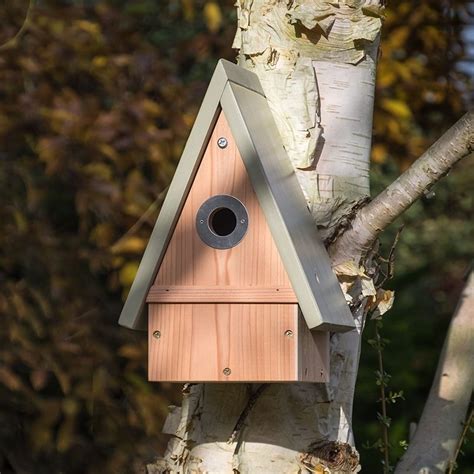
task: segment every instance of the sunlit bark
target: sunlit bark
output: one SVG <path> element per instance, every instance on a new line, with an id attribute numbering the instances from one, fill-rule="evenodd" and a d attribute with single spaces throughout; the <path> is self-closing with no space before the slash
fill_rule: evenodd
<path id="1" fill-rule="evenodd" d="M 294 166 L 311 210 L 324 235 L 329 235 L 344 214 L 369 195 L 369 167 L 376 61 L 381 19 L 381 1 L 352 2 L 243 0 L 238 3 L 238 30 L 233 46 L 239 50 L 239 64 L 258 75 L 271 106 L 285 147 Z M 358 455 L 355 449 L 351 426 L 353 397 L 360 350 L 360 333 L 364 316 L 364 304 L 357 304 L 354 311 L 358 330 L 332 337 L 331 370 L 331 384 L 273 384 L 265 390 L 248 416 L 244 428 L 232 443 L 227 442 L 253 388 L 247 385 L 194 385 L 187 388 L 182 410 L 176 409 L 167 426 L 169 432 L 177 435 L 170 444 L 164 463 L 176 470 L 215 472 L 295 472 L 305 465 L 314 467 L 320 463 L 332 472 L 356 472 L 358 468 Z"/>

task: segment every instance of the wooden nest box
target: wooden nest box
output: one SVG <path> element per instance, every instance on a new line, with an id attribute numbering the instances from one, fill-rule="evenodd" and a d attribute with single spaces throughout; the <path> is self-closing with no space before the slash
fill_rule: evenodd
<path id="1" fill-rule="evenodd" d="M 300 188 L 294 171 L 284 149 L 266 99 L 256 75 L 222 59 L 218 64 L 178 166 L 119 320 L 121 325 L 134 329 L 145 328 L 148 312 L 149 380 L 177 382 L 327 382 L 329 374 L 329 333 L 354 329 L 354 322 Z"/>

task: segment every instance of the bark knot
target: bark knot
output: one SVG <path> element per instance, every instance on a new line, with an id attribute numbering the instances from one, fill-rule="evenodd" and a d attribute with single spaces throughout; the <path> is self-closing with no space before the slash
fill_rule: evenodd
<path id="1" fill-rule="evenodd" d="M 345 213 L 337 224 L 332 232 L 325 240 L 325 244 L 327 248 L 333 244 L 344 232 L 352 227 L 352 222 L 355 218 L 359 210 L 365 206 L 371 201 L 370 197 L 364 197 L 354 203 L 350 208 L 345 211 Z"/>
<path id="2" fill-rule="evenodd" d="M 343 443 L 336 441 L 324 441 L 310 445 L 308 451 L 300 454 L 300 462 L 309 472 L 337 474 L 343 474 L 356 473 L 360 471 L 359 456 L 356 450 L 351 447 L 348 443 Z"/>

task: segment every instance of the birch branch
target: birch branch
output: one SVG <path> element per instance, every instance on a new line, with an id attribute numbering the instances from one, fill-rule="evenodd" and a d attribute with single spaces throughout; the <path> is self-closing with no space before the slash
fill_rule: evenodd
<path id="1" fill-rule="evenodd" d="M 463 158 L 474 152 L 474 112 L 467 113 L 455 124 L 400 176 L 382 192 L 358 212 L 352 223 L 351 227 L 329 248 L 335 264 L 350 260 L 358 260 L 369 251 L 380 232 L 382 231 L 413 204 L 420 197 L 440 179 L 446 175 L 455 164 Z"/>
<path id="2" fill-rule="evenodd" d="M 395 470 L 395 474 L 410 473 L 444 473 L 455 454 L 458 441 L 463 429 L 463 423 L 469 405 L 474 383 L 474 273 L 472 270 L 450 325 L 443 348 L 434 380 L 419 423 L 408 449 Z"/>

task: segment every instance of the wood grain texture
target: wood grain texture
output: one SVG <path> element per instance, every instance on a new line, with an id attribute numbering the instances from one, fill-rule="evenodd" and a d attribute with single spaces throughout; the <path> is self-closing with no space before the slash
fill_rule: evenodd
<path id="1" fill-rule="evenodd" d="M 149 381 L 187 382 L 292 382 L 296 381 L 327 382 L 328 333 L 311 333 L 305 324 L 296 304 L 149 304 Z M 155 337 L 156 331 L 160 332 L 160 338 Z"/>
<path id="2" fill-rule="evenodd" d="M 305 382 L 329 382 L 329 365 L 330 355 L 329 332 L 323 331 L 313 331 L 309 330 L 305 320 L 299 308 L 298 313 L 298 380 Z"/>
<path id="3" fill-rule="evenodd" d="M 296 296 L 291 288 L 282 288 L 274 287 L 270 288 L 258 287 L 251 287 L 237 288 L 229 286 L 217 287 L 200 286 L 196 285 L 192 286 L 169 286 L 163 287 L 155 285 L 151 288 L 147 298 L 147 303 L 191 303 L 195 302 L 208 303 L 228 303 L 232 302 L 249 303 L 298 303 Z"/>
<path id="4" fill-rule="evenodd" d="M 149 380 L 154 381 L 187 382 L 290 382 L 298 381 L 319 382 L 327 381 L 329 333 L 310 333 L 298 307 L 298 303 L 279 253 L 223 113 L 219 117 L 178 220 L 154 283 L 148 292 L 149 314 Z M 212 196 L 220 194 L 232 195 L 241 201 L 247 209 L 249 224 L 247 233 L 238 245 L 230 249 L 214 249 L 202 242 L 195 228 L 196 214 L 202 203 Z M 224 150 L 216 146 L 219 137 L 225 137 L 229 144 Z"/>
<path id="5" fill-rule="evenodd" d="M 215 127 L 180 216 L 153 285 L 161 287 L 194 286 L 222 288 L 256 289 L 262 288 L 266 294 L 267 288 L 278 287 L 281 291 L 292 292 L 292 287 L 268 226 L 223 113 L 221 113 Z M 226 194 L 234 196 L 242 202 L 246 208 L 249 216 L 249 225 L 247 233 L 241 242 L 235 247 L 224 250 L 211 248 L 202 242 L 195 229 L 195 216 L 201 204 L 213 195 Z M 216 145 L 219 137 L 226 137 L 229 145 L 223 150 Z"/>

